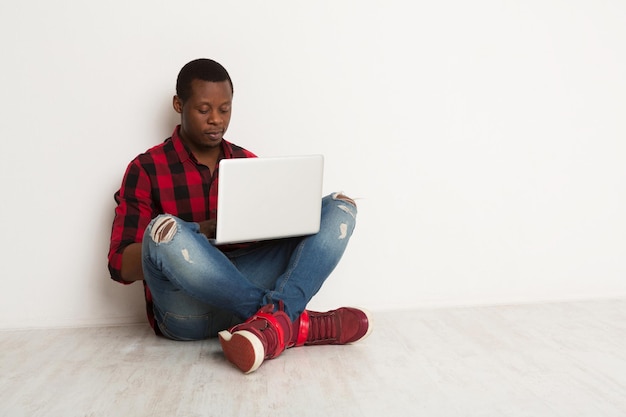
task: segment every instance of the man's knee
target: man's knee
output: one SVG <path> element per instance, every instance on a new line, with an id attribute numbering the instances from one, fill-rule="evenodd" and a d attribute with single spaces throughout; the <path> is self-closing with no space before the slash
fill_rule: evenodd
<path id="1" fill-rule="evenodd" d="M 333 198 L 337 200 L 341 200 L 349 203 L 355 207 L 356 207 L 356 205 L 355 201 L 351 198 L 347 196 L 341 192 L 336 192 L 338 193 L 333 194 Z"/>
<path id="2" fill-rule="evenodd" d="M 331 194 L 331 198 L 336 202 L 335 207 L 339 210 L 349 215 L 352 219 L 348 220 L 345 216 L 336 217 L 340 221 L 339 226 L 338 240 L 343 240 L 350 236 L 355 223 L 357 210 L 355 201 L 341 192 L 338 192 Z"/>
<path id="3" fill-rule="evenodd" d="M 165 215 L 157 217 L 154 221 L 150 232 L 150 236 L 152 240 L 156 243 L 166 243 L 171 241 L 177 230 L 177 226 L 176 221 L 172 216 Z"/>
<path id="4" fill-rule="evenodd" d="M 337 204 L 337 208 L 352 216 L 353 219 L 356 219 L 356 215 L 357 209 L 355 201 L 341 192 L 336 192 L 331 195 L 332 199 L 338 202 Z M 342 204 L 346 202 L 348 204 Z"/>

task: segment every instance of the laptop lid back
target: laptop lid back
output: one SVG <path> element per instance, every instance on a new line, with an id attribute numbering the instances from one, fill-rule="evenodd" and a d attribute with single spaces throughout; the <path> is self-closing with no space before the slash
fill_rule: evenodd
<path id="1" fill-rule="evenodd" d="M 307 155 L 301 156 L 224 159 L 219 162 L 218 206 L 215 244 L 237 243 L 305 235 L 318 233 L 320 226 L 323 174 L 323 155 Z"/>

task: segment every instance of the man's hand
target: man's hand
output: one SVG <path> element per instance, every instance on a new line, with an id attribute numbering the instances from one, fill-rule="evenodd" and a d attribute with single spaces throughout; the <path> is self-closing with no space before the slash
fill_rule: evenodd
<path id="1" fill-rule="evenodd" d="M 216 219 L 212 219 L 206 221 L 198 222 L 198 223 L 200 227 L 200 232 L 206 236 L 207 238 L 211 239 L 215 238 L 216 230 Z"/>
<path id="2" fill-rule="evenodd" d="M 142 261 L 142 243 L 132 243 L 125 248 L 122 253 L 122 257 L 121 274 L 122 280 L 129 283 L 134 281 L 143 280 Z"/>

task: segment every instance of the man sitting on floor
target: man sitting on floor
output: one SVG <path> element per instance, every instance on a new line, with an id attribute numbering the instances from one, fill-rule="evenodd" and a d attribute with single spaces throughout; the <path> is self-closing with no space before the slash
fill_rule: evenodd
<path id="1" fill-rule="evenodd" d="M 291 346 L 351 343 L 364 338 L 371 330 L 370 319 L 365 311 L 345 307 L 322 313 L 305 310 L 307 305 L 342 257 L 354 228 L 357 210 L 354 201 L 340 192 L 323 197 L 320 232 L 307 236 L 216 247 L 208 241 L 215 236 L 219 163 L 222 159 L 256 157 L 253 153 L 223 139 L 231 118 L 233 85 L 228 73 L 219 63 L 208 59 L 198 59 L 185 64 L 178 76 L 172 107 L 181 115 L 181 122 L 166 141 L 137 156 L 128 166 L 120 188 L 115 194 L 116 206 L 109 255 L 109 270 L 113 279 L 126 284 L 143 279 L 148 319 L 157 334 L 176 340 L 198 340 L 218 335 L 226 358 L 246 373 L 256 370 L 265 359 L 274 358 Z M 194 259 L 193 263 L 186 262 L 184 254 Z"/>

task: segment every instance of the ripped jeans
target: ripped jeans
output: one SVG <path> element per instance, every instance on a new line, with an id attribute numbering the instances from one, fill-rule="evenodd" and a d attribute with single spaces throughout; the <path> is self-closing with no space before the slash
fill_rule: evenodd
<path id="1" fill-rule="evenodd" d="M 323 198 L 320 231 L 315 235 L 258 242 L 248 247 L 230 252 L 222 252 L 210 243 L 204 234 L 199 233 L 199 224 L 185 221 L 170 215 L 161 215 L 152 220 L 145 232 L 142 247 L 142 257 L 144 278 L 152 294 L 155 318 L 160 330 L 166 337 L 177 340 L 197 340 L 215 336 L 218 332 L 243 321 L 254 314 L 262 305 L 283 303 L 285 311 L 293 321 L 297 318 L 337 265 L 343 254 L 354 229 L 357 210 L 353 204 L 332 194 Z M 157 243 L 153 237 L 153 227 L 163 225 L 163 218 L 175 219 L 175 226 L 171 227 L 168 234 Z"/>

